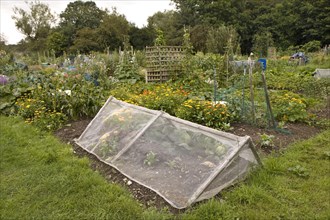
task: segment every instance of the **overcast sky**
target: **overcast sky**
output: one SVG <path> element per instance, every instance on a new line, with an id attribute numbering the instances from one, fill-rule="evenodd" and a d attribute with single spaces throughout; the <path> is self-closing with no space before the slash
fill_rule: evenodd
<path id="1" fill-rule="evenodd" d="M 95 0 L 97 6 L 101 9 L 109 8 L 110 12 L 112 7 L 116 7 L 118 13 L 125 15 L 128 21 L 136 24 L 136 26 L 141 27 L 147 25 L 147 18 L 155 13 L 159 11 L 170 10 L 176 7 L 168 0 L 143 0 L 145 1 L 137 0 Z M 16 29 L 14 21 L 12 20 L 13 10 L 15 6 L 26 10 L 28 7 L 24 0 L 0 0 L 0 7 L 1 11 L 0 15 L 1 20 L 0 27 L 0 33 L 4 35 L 6 40 L 8 44 L 15 44 L 25 37 Z M 69 2 L 74 2 L 74 0 L 40 0 L 40 2 L 47 4 L 50 8 L 53 13 L 59 15 L 66 7 Z"/>

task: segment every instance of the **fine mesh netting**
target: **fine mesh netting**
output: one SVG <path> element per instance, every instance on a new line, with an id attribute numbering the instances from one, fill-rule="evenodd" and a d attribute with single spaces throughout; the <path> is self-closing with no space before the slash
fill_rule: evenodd
<path id="1" fill-rule="evenodd" d="M 209 128 L 187 121 L 173 117 L 165 113 L 136 106 L 119 101 L 111 97 L 76 142 L 80 146 L 89 152 L 95 155 L 102 161 L 114 167 L 128 177 L 142 185 L 153 190 L 175 207 L 180 209 L 188 206 L 194 202 L 209 198 L 215 195 L 224 188 L 243 178 L 252 166 L 258 164 L 258 157 L 254 150 L 249 137 L 241 137 Z"/>

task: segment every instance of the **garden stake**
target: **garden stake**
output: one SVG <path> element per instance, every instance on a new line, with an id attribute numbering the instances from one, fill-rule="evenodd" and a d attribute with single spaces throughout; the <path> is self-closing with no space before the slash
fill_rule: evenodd
<path id="1" fill-rule="evenodd" d="M 254 125 L 255 123 L 255 112 L 254 99 L 253 84 L 252 66 L 252 60 L 249 59 L 249 75 L 250 91 L 251 106 L 252 108 L 252 121 Z"/>
<path id="2" fill-rule="evenodd" d="M 217 97 L 217 92 L 216 77 L 216 69 L 214 66 L 214 75 L 213 73 L 214 81 L 214 100 L 215 104 L 217 100 L 216 95 Z"/>
<path id="3" fill-rule="evenodd" d="M 272 126 L 275 130 L 276 126 L 275 120 L 274 118 L 271 107 L 269 98 L 268 93 L 266 81 L 265 76 L 265 72 L 263 68 L 262 73 L 262 80 L 264 85 L 264 89 L 266 101 L 267 107 L 267 111 L 269 114 L 270 119 L 272 124 Z M 268 125 L 270 128 L 270 122 L 268 118 Z"/>
<path id="4" fill-rule="evenodd" d="M 242 96 L 242 118 L 246 117 L 245 116 L 245 99 L 244 94 L 245 84 L 246 68 L 246 63 L 242 64 L 244 65 L 243 80 Z"/>

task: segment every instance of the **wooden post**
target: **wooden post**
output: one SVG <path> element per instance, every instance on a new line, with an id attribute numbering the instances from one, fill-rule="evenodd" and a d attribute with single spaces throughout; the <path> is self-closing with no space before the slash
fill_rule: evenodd
<path id="1" fill-rule="evenodd" d="M 262 70 L 262 79 L 264 86 L 264 90 L 266 101 L 267 107 L 272 125 L 273 128 L 276 128 L 276 125 L 274 117 L 272 111 L 270 102 L 268 92 L 265 76 L 265 72 L 266 71 Z M 268 125 L 270 128 L 270 124 L 268 119 Z"/>
<path id="2" fill-rule="evenodd" d="M 253 82 L 252 65 L 252 61 L 250 57 L 249 58 L 249 75 L 250 91 L 251 106 L 252 110 L 252 119 L 253 123 L 256 123 L 255 114 L 254 97 Z"/>

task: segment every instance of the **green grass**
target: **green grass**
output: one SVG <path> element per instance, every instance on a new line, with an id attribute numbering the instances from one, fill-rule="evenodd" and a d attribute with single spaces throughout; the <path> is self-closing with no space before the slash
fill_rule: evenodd
<path id="1" fill-rule="evenodd" d="M 127 190 L 117 185 L 108 183 L 101 175 L 90 169 L 88 159 L 84 158 L 80 159 L 74 156 L 69 145 L 62 144 L 52 136 L 23 123 L 20 119 L 0 116 L 0 219 L 161 219 L 302 219 L 330 219 L 330 129 L 312 139 L 294 144 L 279 156 L 273 156 L 263 159 L 264 167 L 255 171 L 242 183 L 223 192 L 222 199 L 212 199 L 190 208 L 186 213 L 176 216 L 166 213 L 144 208 L 131 196 Z"/>
<path id="2" fill-rule="evenodd" d="M 62 144 L 55 138 L 23 123 L 18 119 L 4 117 L 0 117 L 1 122 L 0 127 L 0 153 L 1 157 L 0 166 L 0 208 L 1 212 L 0 219 L 165 219 L 168 215 L 151 210 L 144 210 L 137 201 L 132 198 L 128 191 L 119 186 L 113 184 L 109 184 L 102 176 L 90 169 L 88 158 L 79 159 L 72 154 L 70 146 Z"/>
<path id="3" fill-rule="evenodd" d="M 327 130 L 316 137 L 306 141 L 297 143 L 291 146 L 280 156 L 271 156 L 263 160 L 264 167 L 251 174 L 247 180 L 231 190 L 228 190 L 222 194 L 224 201 L 220 203 L 218 200 L 212 200 L 205 203 L 192 210 L 184 215 L 184 219 L 200 219 L 207 213 L 206 218 L 202 219 L 232 219 L 236 218 L 243 219 L 330 219 L 330 130 Z"/>

